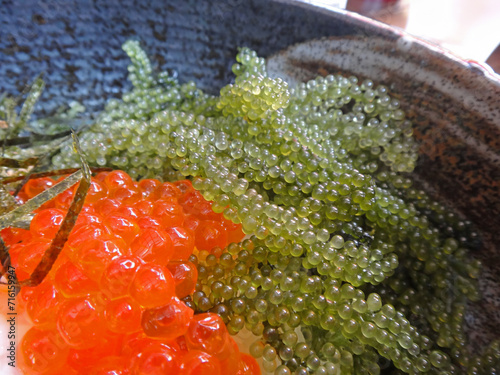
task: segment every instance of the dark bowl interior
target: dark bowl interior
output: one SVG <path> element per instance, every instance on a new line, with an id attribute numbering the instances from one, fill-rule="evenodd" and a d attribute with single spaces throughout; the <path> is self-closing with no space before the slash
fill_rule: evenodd
<path id="1" fill-rule="evenodd" d="M 332 12 L 294 1 L 245 0 L 203 1 L 187 0 L 165 1 L 111 0 L 25 1 L 3 0 L 0 9 L 0 92 L 19 93 L 41 72 L 45 73 L 46 89 L 37 107 L 37 115 L 53 113 L 60 106 L 74 100 L 81 101 L 90 117 L 102 108 L 107 99 L 120 96 L 126 82 L 128 59 L 120 46 L 130 38 L 139 40 L 157 68 L 175 70 L 182 81 L 194 80 L 202 88 L 213 93 L 232 80 L 231 66 L 239 46 L 247 46 L 256 50 L 260 56 L 268 57 L 294 44 L 324 37 L 356 38 L 362 41 L 377 38 L 388 45 L 387 50 L 373 49 L 373 53 L 391 54 L 401 36 L 398 31 L 343 12 Z M 482 285 L 487 301 L 477 309 L 482 311 L 483 331 L 495 335 L 500 322 L 499 301 L 495 293 L 499 288 L 500 262 L 496 244 L 500 239 L 497 232 L 500 225 L 499 195 L 500 187 L 500 159 L 498 106 L 496 111 L 464 107 L 458 99 L 447 103 L 451 110 L 431 105 L 443 98 L 438 84 L 430 89 L 414 86 L 411 90 L 426 94 L 424 103 L 420 95 L 409 96 L 407 109 L 417 127 L 417 136 L 424 141 L 423 156 L 417 172 L 436 195 L 444 196 L 482 228 L 486 240 L 484 248 L 476 255 L 486 261 L 488 278 Z M 455 76 L 446 78 L 466 87 L 471 83 L 476 94 L 490 105 L 500 96 L 500 85 L 485 76 L 484 71 L 453 60 L 431 48 L 423 47 L 413 58 L 423 66 L 437 64 L 437 73 L 443 75 L 449 69 L 457 69 Z M 447 142 L 448 136 L 413 110 L 423 104 L 430 104 L 430 111 L 446 124 L 458 125 L 466 130 L 453 137 L 454 143 Z M 449 147 L 458 156 L 466 152 L 464 163 L 450 167 L 450 163 L 432 158 Z M 393 75 L 389 72 L 383 77 L 371 77 L 375 82 L 391 85 Z M 338 66 L 313 66 L 312 72 L 328 69 L 334 74 Z M 479 152 L 486 148 L 489 158 L 486 162 Z M 403 83 L 406 78 L 396 77 L 395 82 Z M 429 155 L 429 146 L 436 151 Z"/>

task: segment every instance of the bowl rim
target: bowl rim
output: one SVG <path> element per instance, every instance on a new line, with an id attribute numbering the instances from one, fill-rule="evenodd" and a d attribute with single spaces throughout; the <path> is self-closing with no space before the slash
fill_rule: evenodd
<path id="1" fill-rule="evenodd" d="M 494 85 L 500 86 L 500 73 L 496 73 L 487 63 L 465 58 L 433 42 L 407 32 L 401 28 L 389 25 L 362 15 L 358 13 L 350 11 L 333 6 L 329 6 L 324 4 L 314 3 L 314 0 L 272 0 L 273 2 L 293 6 L 304 8 L 311 12 L 320 13 L 334 19 L 339 19 L 347 23 L 369 35 L 385 37 L 396 40 L 400 38 L 404 38 L 414 43 L 418 43 L 430 52 L 434 56 L 445 60 L 468 70 L 473 71 L 479 75 L 484 77 Z"/>

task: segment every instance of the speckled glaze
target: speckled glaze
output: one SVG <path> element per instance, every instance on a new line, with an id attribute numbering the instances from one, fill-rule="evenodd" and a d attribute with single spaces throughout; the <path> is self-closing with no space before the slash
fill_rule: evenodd
<path id="1" fill-rule="evenodd" d="M 448 201 L 480 227 L 484 245 L 476 254 L 485 264 L 481 287 L 484 297 L 480 303 L 470 306 L 473 312 L 468 320 L 476 343 L 499 336 L 500 316 L 500 218 L 500 83 L 498 76 L 474 63 L 463 61 L 437 48 L 387 26 L 347 12 L 327 10 L 293 0 L 175 0 L 114 0 L 22 0 L 2 0 L 0 8 L 0 92 L 18 93 L 41 72 L 45 72 L 47 88 L 37 108 L 39 114 L 54 112 L 59 106 L 72 100 L 79 100 L 91 115 L 101 109 L 108 98 L 119 96 L 126 83 L 128 58 L 121 49 L 122 43 L 131 38 L 140 40 L 157 68 L 176 70 L 183 81 L 195 80 L 201 88 L 214 92 L 232 79 L 231 67 L 239 45 L 255 49 L 261 56 L 270 57 L 269 68 L 273 73 L 295 80 L 305 80 L 321 75 L 340 72 L 370 78 L 378 84 L 385 84 L 398 95 L 403 107 L 415 125 L 417 138 L 421 141 L 421 157 L 416 171 L 420 184 L 435 196 Z"/>

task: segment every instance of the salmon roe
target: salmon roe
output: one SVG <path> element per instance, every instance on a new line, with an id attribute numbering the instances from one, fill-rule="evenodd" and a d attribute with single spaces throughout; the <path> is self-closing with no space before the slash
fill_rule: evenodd
<path id="1" fill-rule="evenodd" d="M 25 374 L 98 374 L 133 375 L 137 374 L 222 375 L 250 375 L 261 374 L 257 362 L 252 357 L 240 352 L 220 317 L 213 313 L 197 314 L 181 300 L 195 291 L 198 274 L 195 264 L 188 260 L 195 249 L 220 255 L 220 249 L 243 238 L 241 228 L 211 210 L 211 203 L 204 200 L 188 181 L 165 183 L 151 179 L 135 182 L 123 171 L 102 172 L 93 179 L 83 208 L 62 252 L 44 281 L 36 287 L 22 289 L 19 300 L 27 312 L 33 324 L 18 347 L 20 367 Z M 27 280 L 48 248 L 66 214 L 76 191 L 74 186 L 36 210 L 29 230 L 7 228 L 0 232 L 9 250 L 19 280 Z M 28 181 L 19 195 L 23 199 L 29 199 L 55 184 L 54 180 L 45 178 Z"/>

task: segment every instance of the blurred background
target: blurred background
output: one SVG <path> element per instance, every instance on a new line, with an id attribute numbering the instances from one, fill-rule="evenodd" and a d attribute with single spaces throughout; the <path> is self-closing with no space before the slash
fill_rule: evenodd
<path id="1" fill-rule="evenodd" d="M 438 44 L 462 58 L 488 64 L 495 71 L 500 74 L 500 0 L 302 0 L 305 2 L 312 3 L 326 7 L 337 7 L 349 10 L 402 29 L 415 36 Z"/>

